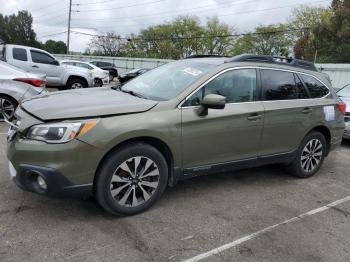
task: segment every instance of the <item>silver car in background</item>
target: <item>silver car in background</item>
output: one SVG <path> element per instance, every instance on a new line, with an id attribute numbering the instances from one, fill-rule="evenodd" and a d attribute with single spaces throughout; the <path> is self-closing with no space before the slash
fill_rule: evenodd
<path id="1" fill-rule="evenodd" d="M 22 100 L 27 99 L 27 98 L 47 92 L 45 87 L 46 82 L 45 75 L 41 75 L 29 73 L 10 65 L 6 62 L 0 61 L 0 119 L 2 120 L 4 114 L 6 118 L 10 119 L 13 117 L 15 110 Z"/>
<path id="2" fill-rule="evenodd" d="M 340 98 L 346 105 L 346 111 L 344 120 L 345 122 L 345 128 L 343 138 L 350 139 L 350 83 L 346 85 L 339 90 L 338 89 L 337 93 Z"/>

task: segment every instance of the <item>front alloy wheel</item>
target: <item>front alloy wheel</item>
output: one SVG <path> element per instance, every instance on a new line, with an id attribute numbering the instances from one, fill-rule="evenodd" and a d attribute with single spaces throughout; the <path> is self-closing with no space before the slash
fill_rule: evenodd
<path id="1" fill-rule="evenodd" d="M 143 156 L 136 156 L 125 161 L 120 165 L 114 173 L 111 180 L 110 189 L 112 197 L 122 206 L 127 207 L 136 207 L 150 199 L 158 187 L 159 183 L 159 170 L 155 162 L 148 158 Z"/>
<path id="2" fill-rule="evenodd" d="M 144 211 L 152 206 L 160 197 L 166 188 L 168 179 L 168 166 L 163 154 L 151 145 L 139 142 L 133 142 L 111 152 L 101 164 L 99 170 L 96 175 L 95 184 L 95 196 L 101 206 L 107 211 L 115 215 L 121 215 L 123 216 L 136 214 Z"/>

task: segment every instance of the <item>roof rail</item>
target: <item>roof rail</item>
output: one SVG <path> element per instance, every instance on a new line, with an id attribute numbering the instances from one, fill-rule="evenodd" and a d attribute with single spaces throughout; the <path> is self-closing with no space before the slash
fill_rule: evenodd
<path id="1" fill-rule="evenodd" d="M 197 58 L 205 58 L 210 57 L 208 58 L 213 57 L 223 58 L 224 57 L 229 58 L 228 56 L 218 55 L 213 55 L 207 54 L 209 55 L 192 55 L 185 57 L 184 58 L 184 59 Z"/>
<path id="2" fill-rule="evenodd" d="M 260 62 L 278 64 L 301 68 L 314 71 L 318 71 L 314 63 L 304 60 L 289 58 L 287 57 L 277 56 L 259 55 L 249 54 L 244 54 L 236 56 L 230 58 L 225 61 L 226 63 L 233 62 Z"/>

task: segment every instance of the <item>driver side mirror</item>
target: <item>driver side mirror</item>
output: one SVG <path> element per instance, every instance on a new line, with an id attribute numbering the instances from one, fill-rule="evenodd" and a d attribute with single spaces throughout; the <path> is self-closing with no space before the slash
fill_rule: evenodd
<path id="1" fill-rule="evenodd" d="M 203 116 L 208 114 L 208 109 L 224 109 L 226 104 L 226 97 L 220 95 L 214 94 L 207 94 L 203 99 L 201 103 L 201 105 L 198 112 L 200 116 Z"/>
<path id="2" fill-rule="evenodd" d="M 56 60 L 55 60 L 51 63 L 54 65 L 59 66 L 61 64 Z"/>

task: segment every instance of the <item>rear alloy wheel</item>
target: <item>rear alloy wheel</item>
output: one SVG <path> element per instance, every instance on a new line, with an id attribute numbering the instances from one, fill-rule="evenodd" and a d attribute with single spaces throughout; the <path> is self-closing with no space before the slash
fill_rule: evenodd
<path id="1" fill-rule="evenodd" d="M 320 168 L 324 160 L 326 152 L 326 141 L 324 136 L 320 132 L 314 131 L 305 137 L 298 150 L 297 156 L 293 162 L 289 167 L 289 171 L 294 175 L 301 178 L 307 178 L 313 176 Z"/>
<path id="2" fill-rule="evenodd" d="M 315 139 L 310 140 L 305 146 L 302 152 L 300 162 L 301 160 L 301 165 L 304 172 L 308 173 L 312 172 L 318 167 L 321 162 L 323 154 L 323 147 L 322 143 L 319 139 L 315 138 Z"/>
<path id="3" fill-rule="evenodd" d="M 168 170 L 167 163 L 162 154 L 156 149 L 148 144 L 138 143 L 132 143 L 114 152 L 102 163 L 95 182 L 95 194 L 98 201 L 105 210 L 116 215 L 132 215 L 144 211 L 153 205 L 160 197 L 166 188 L 168 177 Z"/>
<path id="4" fill-rule="evenodd" d="M 9 97 L 0 95 L 0 118 L 3 118 L 3 114 L 7 119 L 11 120 L 14 116 L 15 111 L 18 105 L 17 101 Z"/>

